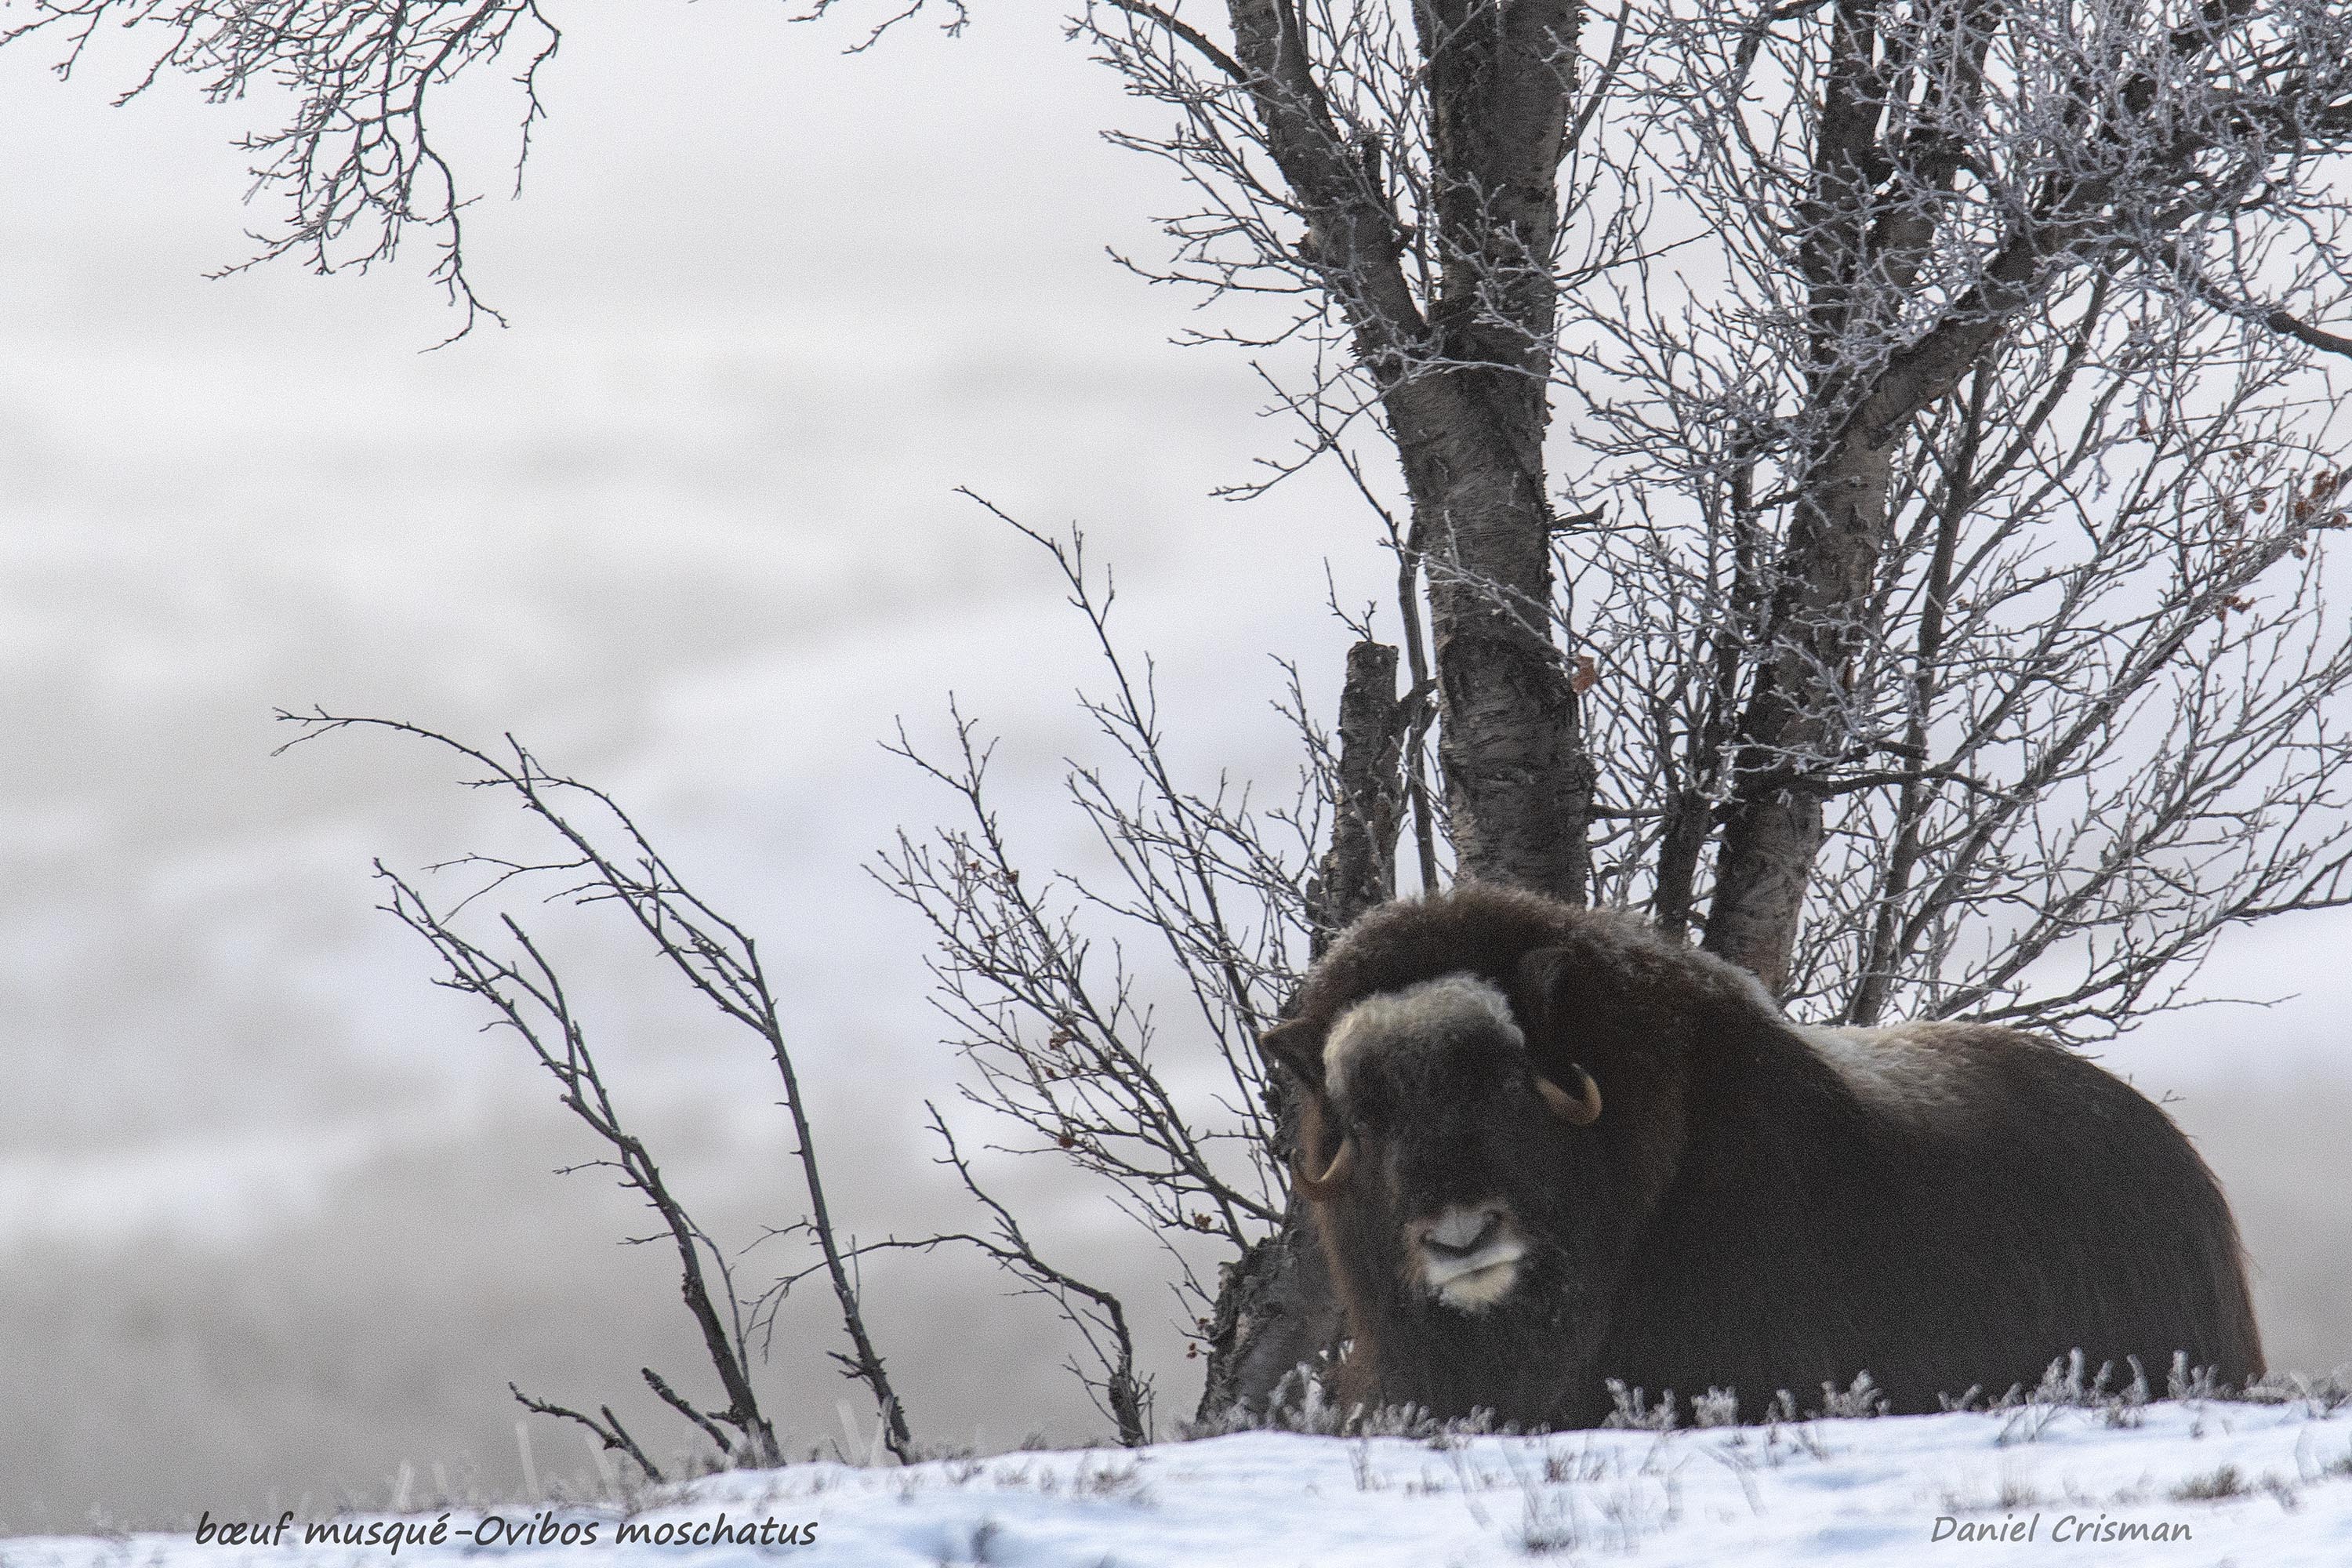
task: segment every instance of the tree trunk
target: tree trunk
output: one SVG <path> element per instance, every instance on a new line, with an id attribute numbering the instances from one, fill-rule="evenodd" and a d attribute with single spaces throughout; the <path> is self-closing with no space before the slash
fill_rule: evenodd
<path id="1" fill-rule="evenodd" d="M 1215 1315 L 1210 1328 L 1207 1375 L 1194 1421 L 1206 1426 L 1239 1411 L 1263 1418 L 1284 1380 L 1301 1365 L 1315 1366 L 1338 1351 L 1345 1327 L 1323 1253 L 1311 1204 L 1293 1195 L 1280 1229 L 1254 1244 L 1239 1260 L 1222 1268 Z"/>
<path id="2" fill-rule="evenodd" d="M 1751 971 L 1777 995 L 1786 989 L 1808 881 L 1824 836 L 1822 783 L 1859 738 L 1850 731 L 1847 685 L 1869 629 L 1863 619 L 1884 543 L 1892 468 L 1890 448 L 1857 433 L 1836 447 L 1801 502 L 1766 634 L 1773 653 L 1761 667 L 1743 720 L 1731 806 L 1721 841 L 1703 946 Z"/>
<path id="3" fill-rule="evenodd" d="M 1543 455 L 1558 300 L 1553 252 L 1559 227 L 1558 168 L 1564 152 L 1581 11 L 1571 0 L 1528 0 L 1506 7 L 1463 0 L 1431 0 L 1414 8 L 1430 76 L 1440 279 L 1427 324 L 1435 363 L 1383 388 L 1417 530 L 1430 554 L 1430 601 L 1442 724 L 1439 749 L 1460 876 L 1518 884 L 1580 906 L 1591 889 L 1587 830 L 1594 782 L 1564 660 L 1553 638 L 1552 521 Z"/>
<path id="4" fill-rule="evenodd" d="M 1358 915 L 1395 897 L 1396 846 L 1402 816 L 1403 789 L 1400 768 L 1408 726 L 1396 692 L 1398 649 L 1366 639 L 1349 649 L 1339 723 L 1340 745 L 1330 844 L 1307 890 L 1312 921 L 1311 953 L 1318 958 Z"/>
<path id="5" fill-rule="evenodd" d="M 1517 884 L 1581 906 L 1588 899 L 1591 868 L 1586 836 L 1594 783 L 1563 658 L 1550 633 L 1554 584 L 1550 555 L 1551 527 L 1538 456 L 1548 413 L 1539 383 L 1460 370 L 1398 387 L 1388 398 L 1420 535 L 1430 542 L 1428 590 L 1441 721 L 1438 752 L 1448 800 L 1458 874 L 1465 879 Z"/>
<path id="6" fill-rule="evenodd" d="M 1429 94 L 1434 235 L 1418 239 L 1401 229 L 1381 175 L 1381 143 L 1338 122 L 1292 7 L 1276 0 L 1228 0 L 1237 68 L 1244 75 L 1271 153 L 1308 226 L 1299 247 L 1349 322 L 1356 359 L 1378 388 L 1412 501 L 1414 532 L 1428 563 L 1444 773 L 1460 875 L 1518 884 L 1581 904 L 1590 888 L 1586 829 L 1593 783 L 1563 661 L 1550 634 L 1552 580 L 1543 447 L 1558 302 L 1559 167 L 1566 148 L 1582 7 L 1574 0 L 1423 0 L 1412 11 Z M 1401 260 L 1416 243 L 1433 262 L 1434 278 L 1416 285 Z"/>

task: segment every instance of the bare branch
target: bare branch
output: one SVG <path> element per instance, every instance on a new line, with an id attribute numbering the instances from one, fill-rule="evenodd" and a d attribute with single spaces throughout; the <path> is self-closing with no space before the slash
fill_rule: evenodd
<path id="1" fill-rule="evenodd" d="M 427 741 L 456 752 L 481 770 L 472 786 L 509 791 L 564 846 L 561 858 L 525 865 L 488 861 L 499 886 L 522 874 L 556 879 L 559 896 L 582 904 L 618 903 L 651 940 L 656 952 L 700 995 L 761 1038 L 782 1078 L 810 1213 L 804 1227 L 822 1255 L 853 1352 L 843 1360 L 876 1399 L 892 1452 L 906 1463 L 917 1457 L 903 1408 L 865 1322 L 856 1286 L 828 1208 L 812 1128 L 777 1009 L 752 939 L 688 889 L 617 802 L 596 787 L 548 772 L 511 736 L 502 758 L 412 723 L 315 712 L 278 716 L 301 730 L 290 747 L 349 727 L 373 728 Z M 645 1146 L 623 1128 L 551 964 L 512 916 L 500 917 L 508 936 L 528 961 L 520 965 L 493 956 L 462 935 L 410 885 L 378 864 L 377 873 L 393 889 L 386 909 L 431 943 L 450 973 L 443 983 L 487 1001 L 565 1089 L 565 1104 L 614 1149 L 625 1182 L 659 1213 L 677 1249 L 688 1303 L 730 1403 L 715 1419 L 740 1431 L 758 1462 L 775 1462 L 775 1438 L 752 1394 L 740 1302 L 723 1257 L 668 1191 Z M 619 843 L 612 845 L 566 811 L 564 802 L 577 802 L 600 815 Z M 703 1282 L 706 1254 L 722 1284 L 715 1295 Z"/>
<path id="2" fill-rule="evenodd" d="M 609 1405 L 600 1406 L 601 1419 L 527 1395 L 511 1381 L 509 1386 L 511 1395 L 527 1409 L 537 1414 L 570 1420 L 585 1427 L 597 1439 L 604 1450 L 624 1453 L 636 1464 L 646 1479 L 658 1484 L 664 1479 L 661 1472 L 625 1428 Z M 719 1439 L 720 1451 L 725 1453 L 727 1445 Z M 720 1436 L 713 1431 L 714 1440 Z"/>

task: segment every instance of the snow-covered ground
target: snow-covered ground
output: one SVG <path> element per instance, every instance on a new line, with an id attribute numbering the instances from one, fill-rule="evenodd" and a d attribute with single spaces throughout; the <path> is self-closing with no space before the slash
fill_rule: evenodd
<path id="1" fill-rule="evenodd" d="M 2030 1405 L 2012 1411 L 1665 1431 L 1614 1430 L 1522 1437 L 1346 1438 L 1260 1432 L 1127 1451 L 1029 1452 L 886 1469 L 816 1462 L 648 1490 L 630 1509 L 596 1505 L 257 1521 L 205 1520 L 212 1532 L 0 1542 L 5 1568 L 216 1568 L 226 1563 L 312 1564 L 495 1559 L 522 1568 L 674 1561 L 681 1547 L 743 1561 L 882 1567 L 977 1563 L 1043 1568 L 1487 1564 L 1515 1562 L 1882 1565 L 2049 1561 L 2334 1568 L 2352 1562 L 2352 1416 L 2298 1401 L 2279 1405 L 2190 1402 L 2147 1405 L 2118 1425 L 2097 1410 Z M 258 1527 L 262 1540 L 221 1542 L 221 1525 Z"/>

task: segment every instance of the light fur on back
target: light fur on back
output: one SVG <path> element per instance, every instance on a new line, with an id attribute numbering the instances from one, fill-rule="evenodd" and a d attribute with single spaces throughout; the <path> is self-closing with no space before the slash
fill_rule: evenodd
<path id="1" fill-rule="evenodd" d="M 1793 1030 L 1859 1099 L 1885 1111 L 1919 1118 L 1958 1109 L 1962 1103 L 1961 1084 L 1966 1073 L 1967 1029 L 1932 1023 L 1910 1023 L 1883 1027 L 1862 1027 L 1792 1025 Z"/>

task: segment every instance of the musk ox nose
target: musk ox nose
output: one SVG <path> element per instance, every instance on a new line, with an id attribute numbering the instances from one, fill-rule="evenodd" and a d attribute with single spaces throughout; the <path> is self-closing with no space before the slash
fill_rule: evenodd
<path id="1" fill-rule="evenodd" d="M 1507 1296 L 1517 1281 L 1517 1267 L 1528 1249 L 1514 1218 L 1504 1205 L 1489 1203 L 1454 1206 L 1408 1226 L 1408 1268 L 1420 1285 L 1444 1305 L 1467 1312 L 1479 1312 Z"/>

